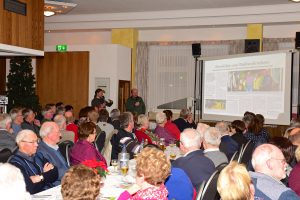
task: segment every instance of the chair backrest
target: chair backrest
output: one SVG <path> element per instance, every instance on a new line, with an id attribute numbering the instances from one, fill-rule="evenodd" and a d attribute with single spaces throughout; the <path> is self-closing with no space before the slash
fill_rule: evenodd
<path id="1" fill-rule="evenodd" d="M 219 171 L 220 171 L 225 167 L 229 164 L 228 163 L 224 163 L 226 162 L 222 163 L 217 166 L 216 165 L 216 170 Z"/>
<path id="2" fill-rule="evenodd" d="M 0 162 L 4 163 L 8 161 L 9 157 L 13 154 L 12 153 L 9 149 L 5 148 L 6 149 L 2 149 L 0 152 Z"/>
<path id="3" fill-rule="evenodd" d="M 254 144 L 250 139 L 245 145 L 241 152 L 239 157 L 238 162 L 241 163 L 245 164 L 247 166 L 248 163 L 251 159 L 255 144 L 254 146 Z"/>
<path id="4" fill-rule="evenodd" d="M 69 153 L 71 148 L 73 147 L 74 143 L 71 141 L 67 140 L 65 141 L 64 141 L 58 144 L 60 153 L 62 154 L 66 161 L 68 165 L 69 167 L 70 165 L 70 160 Z"/>
<path id="5" fill-rule="evenodd" d="M 99 136 L 102 134 L 106 134 L 104 133 L 106 132 L 102 131 L 98 134 L 97 135 L 94 142 L 95 146 L 99 153 L 100 152 L 101 153 L 105 143 L 105 141 L 100 140 L 103 139 Z"/>
<path id="6" fill-rule="evenodd" d="M 205 185 L 206 181 L 204 180 L 201 184 L 198 190 L 197 195 L 195 200 L 200 200 L 201 198 L 201 196 L 203 192 Z"/>
<path id="7" fill-rule="evenodd" d="M 220 198 L 220 196 L 217 190 L 217 183 L 220 172 L 221 171 L 215 171 L 210 177 L 205 185 L 201 195 L 200 200 L 219 200 Z"/>
<path id="8" fill-rule="evenodd" d="M 237 150 L 232 156 L 230 160 L 230 162 L 235 161 L 237 161 L 239 157 L 239 153 Z"/>
<path id="9" fill-rule="evenodd" d="M 62 137 L 60 141 L 62 142 L 67 140 L 72 141 L 74 141 L 75 135 L 76 134 L 72 131 L 61 131 L 61 135 Z"/>

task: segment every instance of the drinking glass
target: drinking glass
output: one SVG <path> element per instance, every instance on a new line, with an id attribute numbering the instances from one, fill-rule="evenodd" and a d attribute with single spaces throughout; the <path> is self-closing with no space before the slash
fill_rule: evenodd
<path id="1" fill-rule="evenodd" d="M 164 151 L 166 147 L 165 146 L 165 138 L 160 138 L 159 145 L 160 148 Z"/>
<path id="2" fill-rule="evenodd" d="M 111 159 L 111 164 L 114 168 L 114 171 L 112 172 L 116 173 L 117 171 L 116 172 L 116 168 L 118 165 L 118 160 L 117 159 L 113 159 L 112 161 Z"/>
<path id="3" fill-rule="evenodd" d="M 127 175 L 129 168 L 129 161 L 127 160 L 120 160 L 120 170 L 122 175 L 125 176 Z"/>

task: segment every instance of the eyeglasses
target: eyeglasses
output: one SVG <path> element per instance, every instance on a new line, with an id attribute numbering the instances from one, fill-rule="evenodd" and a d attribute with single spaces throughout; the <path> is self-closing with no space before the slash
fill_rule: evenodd
<path id="1" fill-rule="evenodd" d="M 40 143 L 40 139 L 38 139 L 34 141 L 28 141 L 22 140 L 22 142 L 33 144 L 35 143 L 38 144 Z"/>
<path id="2" fill-rule="evenodd" d="M 281 162 L 281 164 L 285 164 L 286 163 L 286 159 L 284 157 L 283 159 L 273 158 L 271 156 L 270 161 L 272 159 L 273 160 L 277 160 Z"/>

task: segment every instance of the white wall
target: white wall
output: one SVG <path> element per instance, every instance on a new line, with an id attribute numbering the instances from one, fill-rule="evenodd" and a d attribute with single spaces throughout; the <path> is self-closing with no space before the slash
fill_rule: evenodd
<path id="1" fill-rule="evenodd" d="M 78 45 L 86 45 L 107 44 L 111 44 L 111 32 L 109 31 L 90 31 L 86 30 L 88 31 L 81 31 L 77 32 L 73 31 L 67 32 L 69 31 L 59 32 L 47 32 L 45 33 L 44 44 L 45 46 L 61 44 Z M 55 51 L 55 45 L 54 47 L 53 51 Z"/>

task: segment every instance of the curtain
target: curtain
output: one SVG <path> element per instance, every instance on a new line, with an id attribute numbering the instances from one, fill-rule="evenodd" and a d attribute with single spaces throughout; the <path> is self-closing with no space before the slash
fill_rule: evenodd
<path id="1" fill-rule="evenodd" d="M 138 42 L 137 49 L 137 64 L 135 73 L 136 77 L 137 86 L 140 95 L 145 100 L 146 106 L 148 111 L 155 109 L 160 105 L 177 100 L 194 96 L 194 83 L 195 63 L 192 54 L 192 43 L 201 43 L 202 54 L 201 57 L 207 57 L 229 55 L 244 53 L 244 40 L 229 40 L 227 41 L 199 41 L 177 42 Z M 263 51 L 269 51 L 289 49 L 294 49 L 294 38 L 265 38 L 263 41 Z M 294 94 L 298 89 L 298 78 L 299 68 L 294 69 L 293 80 L 293 88 Z M 293 102 L 297 101 L 296 97 L 297 95 L 293 95 Z"/>

